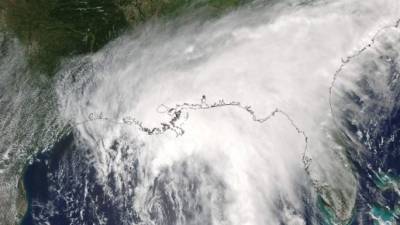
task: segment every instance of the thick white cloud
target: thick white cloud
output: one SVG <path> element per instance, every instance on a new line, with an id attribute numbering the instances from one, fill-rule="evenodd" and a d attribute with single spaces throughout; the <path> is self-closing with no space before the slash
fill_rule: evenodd
<path id="1" fill-rule="evenodd" d="M 96 112 L 121 122 L 124 116 L 132 116 L 140 120 L 147 126 L 156 126 L 161 122 L 168 121 L 168 117 L 155 111 L 160 104 L 173 105 L 185 102 L 199 103 L 201 95 L 206 94 L 209 103 L 222 99 L 249 104 L 259 117 L 266 116 L 276 108 L 282 109 L 309 138 L 309 155 L 314 159 L 311 168 L 311 177 L 327 184 L 338 195 L 346 196 L 347 208 L 338 200 L 333 203 L 345 218 L 354 201 L 356 184 L 353 176 L 335 152 L 337 147 L 330 138 L 329 129 L 333 127 L 329 104 L 329 89 L 335 72 L 341 64 L 341 59 L 354 53 L 367 44 L 380 28 L 395 23 L 400 10 L 397 0 L 376 1 L 372 0 L 359 1 L 327 1 L 306 5 L 293 5 L 279 4 L 262 8 L 239 10 L 215 21 L 200 24 L 196 23 L 177 28 L 172 25 L 145 27 L 140 34 L 123 36 L 97 54 L 76 60 L 59 73 L 62 77 L 58 87 L 60 110 L 64 117 L 77 123 L 85 120 L 90 113 Z M 304 220 L 297 214 L 303 211 L 299 187 L 306 187 L 313 192 L 301 159 L 304 149 L 304 139 L 285 116 L 278 114 L 266 123 L 260 124 L 253 122 L 249 114 L 234 107 L 199 111 L 188 111 L 189 117 L 184 126 L 185 134 L 177 138 L 173 133 L 149 137 L 132 126 L 96 121 L 75 126 L 84 141 L 93 148 L 96 165 L 105 177 L 110 171 L 119 172 L 122 184 L 129 176 L 122 166 L 127 161 L 119 156 L 110 158 L 109 147 L 115 139 L 125 135 L 129 141 L 144 143 L 138 155 L 142 167 L 142 181 L 136 188 L 136 206 L 145 208 L 152 193 L 148 191 L 162 171 L 190 158 L 199 159 L 210 167 L 216 180 L 224 184 L 224 206 L 217 205 L 217 200 L 202 202 L 224 216 L 211 215 L 215 224 L 237 224 L 244 225 L 277 224 L 280 220 L 287 224 L 305 224 Z M 202 184 L 200 193 L 213 195 L 214 180 L 202 175 L 200 170 L 192 176 L 199 176 Z M 280 199 L 286 204 L 284 212 L 278 211 Z M 196 160 L 192 160 L 188 166 L 196 167 Z M 141 210 L 144 219 L 148 211 Z M 96 145 L 101 138 L 103 144 Z M 186 188 L 170 186 L 173 189 Z"/>

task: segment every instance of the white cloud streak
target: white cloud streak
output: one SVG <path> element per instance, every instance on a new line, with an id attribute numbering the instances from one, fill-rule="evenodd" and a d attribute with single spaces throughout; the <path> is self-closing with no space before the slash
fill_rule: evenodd
<path id="1" fill-rule="evenodd" d="M 314 159 L 310 174 L 334 190 L 333 196 L 345 196 L 347 206 L 338 200 L 333 203 L 343 217 L 348 217 L 355 197 L 356 182 L 354 177 L 336 154 L 337 146 L 328 135 L 332 125 L 329 104 L 329 87 L 342 58 L 356 51 L 368 42 L 380 27 L 393 23 L 400 12 L 398 0 L 377 1 L 371 0 L 355 1 L 325 1 L 308 5 L 288 6 L 281 4 L 258 9 L 245 9 L 236 11 L 215 21 L 200 24 L 196 23 L 177 28 L 172 25 L 146 27 L 138 34 L 121 37 L 97 54 L 81 58 L 70 63 L 60 73 L 61 78 L 58 87 L 60 110 L 65 118 L 76 123 L 85 120 L 91 112 L 101 113 L 120 121 L 124 116 L 134 116 L 150 127 L 169 119 L 156 111 L 159 104 L 173 105 L 185 102 L 198 102 L 204 93 L 212 103 L 221 98 L 249 104 L 260 115 L 266 115 L 278 107 L 286 112 L 309 137 L 310 156 Z M 306 224 L 301 215 L 304 210 L 300 188 L 314 192 L 305 172 L 301 159 L 304 148 L 304 139 L 283 116 L 277 116 L 265 124 L 253 123 L 246 113 L 230 108 L 191 112 L 188 121 L 184 124 L 185 134 L 177 139 L 172 132 L 161 136 L 146 136 L 131 127 L 102 122 L 90 122 L 76 127 L 83 141 L 93 149 L 94 161 L 104 180 L 111 171 L 119 174 L 121 184 L 127 181 L 130 172 L 123 169 L 126 159 L 119 157 L 111 157 L 109 146 L 116 140 L 124 136 L 128 143 L 143 143 L 136 155 L 140 163 L 140 182 L 134 187 L 135 197 L 134 201 L 145 224 L 162 222 L 152 219 L 151 213 L 158 198 L 148 190 L 154 189 L 154 180 L 172 173 L 168 193 L 187 193 L 184 179 L 199 179 L 199 197 L 191 199 L 211 211 L 193 220 L 192 224 L 199 224 L 206 216 L 211 224 L 259 225 L 264 224 Z M 173 169 L 189 159 L 189 178 L 179 176 L 181 169 Z M 177 224 L 190 224 L 182 212 L 177 210 L 182 217 L 175 220 Z M 223 191 L 215 191 L 218 181 L 224 185 Z M 180 201 L 190 201 L 183 199 L 187 195 L 176 195 Z M 210 174 L 204 174 L 204 165 L 211 170 Z M 104 144 L 98 145 L 100 139 Z"/>

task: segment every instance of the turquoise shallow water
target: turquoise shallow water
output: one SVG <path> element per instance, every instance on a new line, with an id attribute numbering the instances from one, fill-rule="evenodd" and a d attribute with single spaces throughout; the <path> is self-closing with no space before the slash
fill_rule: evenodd
<path id="1" fill-rule="evenodd" d="M 107 185 L 98 183 L 95 178 L 98 172 L 92 163 L 88 147 L 83 147 L 74 138 L 74 134 L 70 133 L 49 151 L 38 155 L 27 168 L 24 178 L 29 204 L 29 209 L 23 221 L 23 225 L 42 224 L 46 223 L 53 224 L 140 224 L 145 219 L 161 225 L 177 224 L 179 217 L 189 220 L 195 218 L 198 213 L 205 217 L 207 222 L 193 224 L 211 224 L 210 210 L 197 203 L 199 190 L 199 179 L 188 175 L 190 165 L 183 163 L 177 167 L 180 174 L 175 178 L 181 185 L 179 190 L 171 193 L 167 186 L 175 181 L 170 176 L 176 171 L 172 169 L 164 171 L 152 181 L 149 191 L 157 201 L 149 203 L 148 218 L 140 218 L 132 201 L 136 196 L 132 191 L 140 181 L 137 174 L 141 165 L 138 158 L 133 158 L 124 168 L 129 176 L 123 189 L 124 197 L 115 191 L 116 180 L 113 173 L 106 174 Z M 392 224 L 399 223 L 399 198 L 397 186 L 400 173 L 400 161 L 398 129 L 400 125 L 399 85 L 395 78 L 399 74 L 396 54 L 391 55 L 382 50 L 382 55 L 378 55 L 373 63 L 367 61 L 365 76 L 355 84 L 361 92 L 345 92 L 343 101 L 356 107 L 343 108 L 342 114 L 336 118 L 342 126 L 339 131 L 346 145 L 346 156 L 350 161 L 352 172 L 356 175 L 359 186 L 357 191 L 356 204 L 350 220 L 341 221 L 334 212 L 333 206 L 319 198 L 317 203 L 311 202 L 312 197 L 310 191 L 303 187 L 296 188 L 301 200 L 300 205 L 301 210 L 291 212 L 309 224 L 376 224 L 380 221 Z M 370 74 L 378 74 L 382 71 L 376 71 L 375 64 L 388 66 L 387 75 L 383 82 L 388 88 L 387 96 L 382 96 L 376 88 Z M 108 150 L 122 153 L 122 158 L 128 157 L 129 147 L 123 146 L 116 139 Z M 289 203 L 282 197 L 275 206 L 278 211 L 284 211 Z M 201 165 L 208 179 L 217 180 L 207 166 Z M 224 184 L 215 182 L 216 194 L 224 193 Z M 388 96 L 395 101 L 391 108 L 383 104 Z M 182 213 L 178 214 L 175 210 L 179 206 L 183 208 Z M 361 146 L 365 150 L 361 153 L 357 148 Z M 110 153 L 113 158 L 117 153 Z M 223 206 L 224 200 L 221 196 L 221 202 Z"/>

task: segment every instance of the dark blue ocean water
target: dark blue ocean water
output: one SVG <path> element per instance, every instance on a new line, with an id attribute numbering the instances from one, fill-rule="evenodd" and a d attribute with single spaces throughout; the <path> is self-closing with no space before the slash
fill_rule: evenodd
<path id="1" fill-rule="evenodd" d="M 75 145 L 73 133 L 66 136 L 49 151 L 39 154 L 31 165 L 27 166 L 24 176 L 24 183 L 26 188 L 29 204 L 29 209 L 21 225 L 35 225 L 48 223 L 52 225 L 83 224 L 100 224 L 100 220 L 108 225 L 126 224 L 127 221 L 139 222 L 140 220 L 133 210 L 126 210 L 134 207 L 128 203 L 122 203 L 114 200 L 112 194 L 106 194 L 104 188 L 96 182 L 96 170 L 88 161 L 85 149 Z M 400 201 L 399 196 L 393 188 L 382 188 L 379 176 L 387 175 L 393 178 L 400 177 L 400 141 L 399 132 L 400 124 L 399 103 L 396 102 L 394 107 L 389 110 L 380 108 L 379 100 L 375 104 L 359 102 L 354 93 L 347 96 L 355 103 L 367 108 L 363 111 L 368 113 L 368 119 L 355 124 L 350 118 L 361 117 L 357 112 L 347 111 L 343 121 L 346 129 L 342 134 L 343 139 L 347 139 L 347 155 L 351 162 L 354 172 L 358 176 L 359 186 L 352 224 L 374 224 L 374 220 L 370 215 L 374 207 L 378 209 L 377 214 L 394 223 L 400 224 L 400 219 L 392 216 L 389 212 L 394 212 Z M 304 214 L 307 224 L 315 224 L 315 220 L 310 219 L 319 216 L 310 200 L 308 191 L 303 189 Z M 364 149 L 361 153 L 350 140 L 350 135 L 357 136 L 360 131 L 366 134 L 360 140 Z M 365 87 L 365 93 L 379 99 L 368 85 L 366 81 L 360 81 L 359 85 Z M 393 84 L 393 93 L 397 99 L 400 88 Z M 318 218 L 319 224 L 323 224 L 324 219 Z M 167 203 L 165 208 L 169 208 Z"/>
<path id="2" fill-rule="evenodd" d="M 100 222 L 107 225 L 120 224 L 124 224 L 121 220 L 137 221 L 135 214 L 131 215 L 121 215 L 127 211 L 121 210 L 120 201 L 116 206 L 116 201 L 112 201 L 110 194 L 106 194 L 103 187 L 96 182 L 96 171 L 92 165 L 87 161 L 90 159 L 86 154 L 86 150 L 75 145 L 73 133 L 66 136 L 49 151 L 39 154 L 36 158 L 35 162 L 28 166 L 24 175 L 24 182 L 29 204 L 27 213 L 21 224 L 23 225 L 49 224 L 59 225 L 76 224 L 82 225 L 87 224 L 100 224 Z"/>
<path id="3" fill-rule="evenodd" d="M 39 154 L 34 163 L 26 168 L 24 179 L 29 202 L 29 209 L 21 225 L 32 225 L 43 224 L 60 225 L 69 224 L 90 225 L 103 223 L 109 225 L 137 224 L 141 220 L 136 213 L 132 204 L 134 196 L 129 196 L 128 191 L 123 191 L 125 196 L 119 200 L 121 196 L 117 193 L 106 192 L 103 186 L 96 181 L 96 171 L 90 161 L 91 156 L 85 148 L 80 147 L 75 144 L 73 134 L 69 134 L 58 143 L 49 151 Z M 174 210 L 178 205 L 167 196 L 175 195 L 180 199 L 179 204 L 185 205 L 183 215 L 189 220 L 199 215 L 205 218 L 202 224 L 193 223 L 197 225 L 211 225 L 208 215 L 210 209 L 205 208 L 200 204 L 193 204 L 189 201 L 199 202 L 200 185 L 198 177 L 189 175 L 185 168 L 189 168 L 186 161 L 177 166 L 177 171 L 165 170 L 160 176 L 155 178 L 150 190 L 159 200 L 149 210 L 150 219 L 159 225 L 172 225 L 177 224 L 178 216 Z M 305 187 L 299 186 L 298 192 L 304 201 L 304 209 L 300 212 L 308 224 L 313 224 L 311 219 L 317 217 L 313 204 L 310 191 Z M 171 181 L 170 173 L 180 173 L 178 183 L 182 181 L 182 191 L 170 193 L 167 186 Z M 132 161 L 132 183 L 128 185 L 133 188 L 138 181 L 134 171 L 138 169 L 138 161 Z M 224 184 L 216 182 L 212 184 L 216 193 L 223 193 Z M 282 199 L 275 204 L 283 209 L 291 204 Z M 108 187 L 113 187 L 112 173 L 110 174 Z M 207 165 L 203 165 L 208 175 L 213 176 Z M 186 189 L 186 185 L 191 188 Z"/>
<path id="4" fill-rule="evenodd" d="M 359 178 L 359 187 L 353 221 L 352 224 L 374 224 L 374 220 L 368 213 L 376 211 L 375 215 L 392 224 L 400 224 L 400 217 L 395 215 L 394 211 L 400 206 L 400 198 L 395 188 L 390 182 L 399 183 L 400 171 L 400 82 L 398 82 L 399 72 L 399 59 L 396 53 L 394 56 L 382 55 L 376 58 L 372 58 L 364 62 L 364 73 L 362 77 L 357 83 L 359 92 L 348 92 L 344 100 L 346 102 L 351 103 L 351 107 L 344 108 L 340 120 L 344 128 L 341 133 L 347 144 L 346 148 L 348 157 L 352 163 L 353 169 Z M 389 74 L 382 75 L 380 70 L 378 70 L 377 64 L 387 66 Z M 387 88 L 382 90 L 381 82 L 385 83 Z M 353 141 L 357 139 L 357 144 Z"/>
<path id="5" fill-rule="evenodd" d="M 399 206 L 400 198 L 394 187 L 392 182 L 400 182 L 400 82 L 396 81 L 400 74 L 397 56 L 383 56 L 365 63 L 365 70 L 357 84 L 359 88 L 358 92 L 345 91 L 345 97 L 341 100 L 351 107 L 342 107 L 338 119 L 341 127 L 335 131 L 345 144 L 346 152 L 354 173 L 358 177 L 359 187 L 351 224 L 375 224 L 371 213 L 393 224 L 400 224 L 400 217 L 394 213 Z M 104 187 L 96 182 L 96 171 L 90 161 L 89 150 L 75 144 L 73 133 L 66 136 L 49 151 L 39 154 L 31 165 L 27 166 L 24 176 L 24 181 L 29 202 L 29 209 L 21 225 L 32 225 L 48 223 L 52 225 L 77 224 L 117 224 L 137 223 L 141 220 L 133 209 L 132 202 L 133 196 L 119 200 L 116 194 L 105 191 Z M 304 196 L 304 216 L 307 224 L 315 224 L 315 220 L 310 219 L 323 215 L 318 213 L 310 200 L 310 194 L 305 189 L 298 192 Z M 376 87 L 375 79 L 381 75 L 376 68 L 377 63 L 386 65 L 389 69 L 389 75 L 378 79 L 383 79 L 389 89 L 382 90 Z M 172 202 L 164 201 L 161 206 L 163 212 L 169 219 L 159 224 L 172 225 L 176 218 L 170 210 Z M 162 177 L 155 181 L 153 192 L 162 192 Z M 138 161 L 132 161 L 132 187 L 135 183 L 135 171 L 138 167 Z M 108 186 L 113 187 L 112 173 L 110 174 Z M 322 224 L 323 219 L 319 218 L 317 224 Z"/>

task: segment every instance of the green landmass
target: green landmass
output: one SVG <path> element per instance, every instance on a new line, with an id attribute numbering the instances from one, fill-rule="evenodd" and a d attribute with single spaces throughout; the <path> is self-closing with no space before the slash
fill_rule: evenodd
<path id="1" fill-rule="evenodd" d="M 0 220 L 2 224 L 9 225 L 19 224 L 27 209 L 27 201 L 22 176 L 24 169 L 29 161 L 40 151 L 51 146 L 53 142 L 66 133 L 69 128 L 62 122 L 58 121 L 55 97 L 53 91 L 54 77 L 63 59 L 83 54 L 93 53 L 99 50 L 112 40 L 129 30 L 133 30 L 150 21 L 156 21 L 163 22 L 185 17 L 187 15 L 200 15 L 204 18 L 214 18 L 246 2 L 242 0 L 0 0 L 0 57 L 7 56 L 9 49 L 5 46 L 13 46 L 12 40 L 15 36 L 23 46 L 25 52 L 27 65 L 25 65 L 25 59 L 21 59 L 21 64 L 14 74 L 7 74 L 10 89 L 2 99 L 7 99 L 0 110 L 0 115 L 4 119 L 5 139 L 2 143 L 17 143 L 15 151 L 9 153 L 9 158 L 0 164 L 0 169 L 6 169 L 7 173 L 0 177 L 2 191 L 0 195 Z M 11 99 L 23 92 L 24 96 L 21 101 L 15 102 Z M 11 181 L 10 177 L 18 178 Z"/>
<path id="2" fill-rule="evenodd" d="M 94 52 L 100 49 L 107 43 L 125 31 L 152 19 L 168 19 L 175 18 L 181 15 L 201 10 L 210 15 L 218 15 L 241 4 L 243 0 L 82 0 L 3 0 L 0 4 L 0 8 L 3 12 L 3 19 L 8 29 L 12 31 L 27 48 L 30 67 L 37 71 L 51 75 L 56 71 L 62 58 Z"/>
<path id="3" fill-rule="evenodd" d="M 16 201 L 17 215 L 18 220 L 21 220 L 24 216 L 27 210 L 28 206 L 28 204 L 25 197 L 26 194 L 25 189 L 23 183 L 23 178 L 19 179 L 17 186 L 18 186 L 18 192 Z"/>

